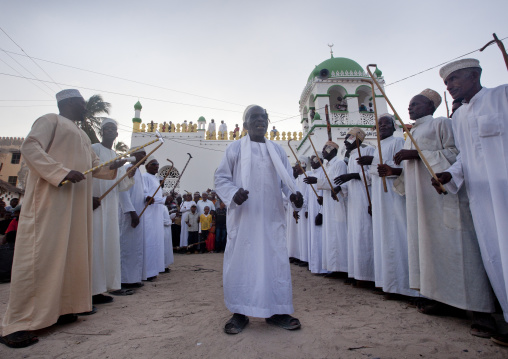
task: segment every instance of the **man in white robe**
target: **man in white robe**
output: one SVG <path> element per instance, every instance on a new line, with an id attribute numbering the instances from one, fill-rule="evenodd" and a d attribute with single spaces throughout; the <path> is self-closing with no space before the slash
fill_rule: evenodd
<path id="1" fill-rule="evenodd" d="M 142 175 L 139 168 L 135 170 L 134 179 L 135 183 L 129 190 L 119 193 L 120 226 L 121 270 L 121 275 L 122 287 L 127 288 L 138 288 L 143 286 L 141 281 L 148 279 L 143 275 L 145 239 L 144 232 L 144 216 L 140 220 L 139 215 L 145 206 L 145 196 L 144 185 Z M 136 162 L 140 161 L 147 155 L 143 149 L 131 154 L 136 157 Z M 128 165 L 126 171 L 132 166 Z"/>
<path id="2" fill-rule="evenodd" d="M 404 139 L 400 137 L 394 137 L 393 134 L 396 130 L 395 118 L 389 114 L 383 114 L 378 119 L 383 165 L 380 165 L 378 149 L 374 152 L 373 156 L 363 156 L 363 163 L 371 165 L 370 170 L 371 179 L 372 215 L 374 250 L 375 284 L 377 288 L 381 288 L 386 293 L 391 293 L 418 298 L 419 293 L 409 287 L 408 247 L 407 242 L 407 228 L 405 196 L 398 195 L 393 189 L 393 183 L 402 169 L 394 163 L 393 158 L 404 146 Z M 383 176 L 386 181 L 387 192 L 384 191 L 383 182 Z"/>
<path id="3" fill-rule="evenodd" d="M 197 206 L 195 201 L 192 200 L 192 196 L 189 192 L 188 194 L 184 194 L 183 198 L 184 200 L 180 208 L 180 212 L 182 213 L 181 223 L 182 223 L 181 227 L 180 240 L 180 247 L 186 247 L 188 244 L 188 226 L 184 223 L 186 223 L 187 215 L 190 211 L 193 204 Z"/>
<path id="4" fill-rule="evenodd" d="M 311 187 L 308 185 L 308 202 L 307 206 L 308 210 L 308 227 L 309 249 L 309 269 L 311 273 L 318 274 L 327 273 L 327 270 L 323 269 L 323 247 L 322 243 L 323 231 L 323 216 L 322 212 L 323 194 L 323 190 L 318 189 L 316 185 L 313 186 L 319 196 L 317 198 Z M 316 177 L 318 178 L 322 176 L 322 169 L 316 156 L 312 156 L 310 165 L 312 169 L 306 173 L 310 177 Z M 321 223 L 316 224 L 316 217 L 319 215 Z"/>
<path id="5" fill-rule="evenodd" d="M 3 332 L 0 342 L 12 347 L 25 347 L 36 343 L 39 339 L 29 332 L 51 326 L 58 321 L 64 323 L 74 321 L 78 318 L 74 314 L 92 310 L 91 292 L 92 254 L 92 176 L 107 179 L 116 178 L 116 165 L 106 166 L 85 176 L 81 173 L 98 165 L 100 161 L 92 150 L 89 137 L 75 123 L 83 120 L 86 113 L 85 101 L 78 90 L 63 90 L 56 95 L 60 114 L 48 114 L 39 118 L 33 125 L 21 148 L 21 152 L 29 171 L 17 235 L 12 271 L 9 300 L 2 324 Z M 61 186 L 62 181 L 72 182 Z"/>
<path id="6" fill-rule="evenodd" d="M 211 122 L 208 125 L 208 131 L 210 136 L 214 135 L 213 134 L 216 130 L 216 125 L 213 118 L 212 120 L 211 118 Z"/>
<path id="7" fill-rule="evenodd" d="M 360 156 L 372 156 L 375 150 L 373 146 L 361 144 L 365 138 L 365 132 L 359 128 L 352 128 L 348 133 L 344 142 L 347 149 L 350 153 L 348 168 L 348 173 L 340 176 L 335 179 L 335 183 L 341 186 L 342 191 L 347 193 L 348 199 L 348 276 L 358 281 L 362 281 L 358 285 L 363 286 L 365 281 L 373 282 L 375 280 L 374 271 L 374 248 L 372 226 L 372 219 L 365 185 L 365 181 L 367 182 L 369 194 L 370 194 L 370 166 L 364 164 L 362 172 L 362 167 L 358 162 Z"/>
<path id="8" fill-rule="evenodd" d="M 119 192 L 128 190 L 134 183 L 132 171 L 127 177 L 114 187 L 102 201 L 100 206 L 93 211 L 93 251 L 92 282 L 92 304 L 99 304 L 111 302 L 113 298 L 101 293 L 110 292 L 115 295 L 129 295 L 135 293 L 129 289 L 121 290 L 121 258 L 118 208 L 119 202 Z M 113 143 L 118 135 L 116 121 L 108 118 L 103 118 L 100 133 L 103 142 L 91 145 L 93 150 L 102 162 L 110 161 L 118 156 L 112 149 Z M 93 179 L 93 191 L 94 201 L 98 201 L 100 196 L 104 193 L 121 177 L 126 173 L 122 166 L 118 171 L 117 177 L 113 180 Z"/>
<path id="9" fill-rule="evenodd" d="M 412 141 L 408 138 L 403 149 L 394 156 L 395 165 L 403 164 L 402 175 L 394 183 L 397 192 L 406 195 L 406 200 L 409 264 L 409 284 L 412 289 L 419 289 L 423 296 L 461 309 L 492 314 L 494 310 L 493 294 L 481 258 L 480 251 L 473 225 L 467 195 L 464 189 L 456 195 L 450 193 L 444 197 L 435 192 L 430 183 L 430 175 Z M 455 162 L 458 151 L 455 146 L 451 120 L 447 118 L 433 118 L 433 114 L 441 102 L 441 97 L 437 92 L 427 89 L 411 99 L 408 110 L 410 119 L 414 121 L 411 133 L 434 172 L 442 172 Z M 443 306 L 438 303 L 428 303 L 422 302 L 419 306 L 419 311 L 425 314 L 436 314 L 443 311 Z"/>
<path id="10" fill-rule="evenodd" d="M 323 191 L 323 198 L 322 203 L 323 207 L 322 264 L 324 270 L 331 272 L 329 277 L 340 277 L 339 272 L 345 273 L 348 269 L 348 255 L 347 222 L 346 208 L 343 195 L 339 191 L 338 187 L 333 188 L 338 200 L 334 199 L 331 186 L 324 172 L 325 171 L 331 182 L 336 177 L 346 174 L 347 168 L 346 163 L 337 157 L 339 145 L 332 141 L 328 141 L 323 148 L 322 153 L 324 160 L 324 171 L 323 168 L 313 176 L 310 176 L 304 181 L 309 184 L 316 183 L 316 188 Z"/>
<path id="11" fill-rule="evenodd" d="M 169 211 L 165 205 L 165 209 L 163 210 L 164 226 L 164 264 L 166 273 L 170 271 L 169 266 L 174 263 L 174 259 L 172 241 L 172 235 L 171 231 L 172 221 L 175 218 L 176 214 L 169 214 Z"/>
<path id="12" fill-rule="evenodd" d="M 301 222 L 297 222 L 295 218 L 299 216 L 298 212 L 294 211 L 292 207 L 290 202 L 286 199 L 287 210 L 286 211 L 286 239 L 288 254 L 291 263 L 298 265 L 300 262 L 300 254 L 299 235 L 298 235 Z M 295 179 L 295 183 L 298 188 L 298 180 L 300 173 L 298 165 L 292 166 L 293 178 Z"/>
<path id="13" fill-rule="evenodd" d="M 223 139 L 226 140 L 228 139 L 227 134 L 227 124 L 222 121 L 221 120 L 221 125 L 219 127 L 219 132 Z"/>
<path id="14" fill-rule="evenodd" d="M 213 202 L 208 198 L 208 194 L 207 192 L 203 192 L 202 195 L 202 199 L 200 200 L 196 203 L 198 212 L 199 215 L 204 214 L 204 209 L 205 207 L 209 207 L 210 211 L 215 211 L 215 206 Z"/>
<path id="15" fill-rule="evenodd" d="M 508 223 L 507 219 L 508 209 L 508 153 L 506 149 L 508 134 L 506 127 L 508 112 L 508 84 L 491 89 L 481 86 L 481 69 L 478 59 L 463 59 L 443 66 L 440 72 L 449 92 L 454 99 L 464 98 L 462 106 L 454 113 L 452 123 L 456 146 L 460 152 L 455 163 L 444 172 L 437 175 L 450 193 L 458 193 L 465 185 L 470 201 L 470 207 L 485 268 L 495 293 L 503 310 L 505 321 L 508 321 Z M 508 335 L 493 335 L 492 340 L 498 344 L 508 345 Z"/>
<path id="16" fill-rule="evenodd" d="M 150 203 L 143 214 L 144 224 L 145 245 L 144 252 L 144 276 L 150 281 L 155 279 L 158 274 L 165 271 L 164 258 L 164 210 L 168 211 L 164 205 L 170 204 L 172 199 L 170 196 L 163 198 L 161 189 L 153 196 L 160 184 L 160 180 L 158 176 L 159 164 L 157 160 L 151 155 L 147 160 L 145 167 L 147 172 L 142 174 L 144 184 L 145 198 L 146 203 Z"/>
<path id="17" fill-rule="evenodd" d="M 309 225 L 308 208 L 308 199 L 309 194 L 308 190 L 310 190 L 309 186 L 303 181 L 306 178 L 304 172 L 307 171 L 308 165 L 308 157 L 304 156 L 300 156 L 299 159 L 302 168 L 297 167 L 300 169 L 300 173 L 296 181 L 297 187 L 300 192 L 301 192 L 304 199 L 304 204 L 300 210 L 300 215 L 298 222 L 299 227 L 297 232 L 300 258 L 299 256 L 300 261 L 299 266 L 302 267 L 308 267 L 309 257 L 309 244 L 308 229 Z M 314 193 L 311 195 L 315 197 Z"/>
<path id="18" fill-rule="evenodd" d="M 285 239 L 285 218 L 282 191 L 289 198 L 296 208 L 303 206 L 303 197 L 296 189 L 295 183 L 291 175 L 291 169 L 285 151 L 278 145 L 264 138 L 268 125 L 268 115 L 265 109 L 252 105 L 244 111 L 244 127 L 248 130 L 248 135 L 230 144 L 215 174 L 215 187 L 220 198 L 226 203 L 228 210 L 227 224 L 228 242 L 224 256 L 223 282 L 225 302 L 228 309 L 235 314 L 226 324 L 224 329 L 227 334 L 237 334 L 248 324 L 248 315 L 265 318 L 268 323 L 290 330 L 301 328 L 299 320 L 290 316 L 293 311 L 291 278 Z"/>

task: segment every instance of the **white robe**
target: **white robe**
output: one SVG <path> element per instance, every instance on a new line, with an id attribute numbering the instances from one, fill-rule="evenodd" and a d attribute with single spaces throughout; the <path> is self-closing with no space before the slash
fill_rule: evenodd
<path id="1" fill-rule="evenodd" d="M 291 277 L 285 238 L 285 215 L 282 191 L 289 197 L 296 189 L 292 176 L 292 171 L 285 152 L 280 146 L 268 140 L 264 143 L 251 142 L 249 136 L 245 136 L 239 141 L 235 141 L 228 146 L 225 154 L 215 174 L 215 185 L 218 195 L 226 204 L 228 208 L 227 225 L 228 241 L 224 257 L 223 282 L 225 303 L 230 312 L 259 317 L 269 317 L 275 314 L 293 314 Z M 233 197 L 240 187 L 249 190 L 249 197 L 240 207 L 233 201 Z"/>
<path id="2" fill-rule="evenodd" d="M 227 133 L 227 125 L 224 123 L 220 125 L 219 128 L 219 132 L 224 133 L 228 134 Z"/>
<path id="3" fill-rule="evenodd" d="M 299 213 L 300 217 L 298 221 L 298 229 L 297 234 L 298 238 L 299 250 L 300 257 L 298 259 L 304 262 L 309 262 L 309 249 L 308 226 L 309 219 L 305 217 L 305 212 L 307 212 L 308 198 L 309 192 L 308 194 L 307 190 L 309 186 L 303 180 L 305 179 L 305 175 L 301 173 L 297 179 L 296 183 L 299 190 L 304 198 L 304 204 L 301 209 Z M 314 193 L 311 195 L 315 197 Z"/>
<path id="4" fill-rule="evenodd" d="M 348 252 L 347 223 L 346 202 L 342 194 L 338 193 L 338 202 L 331 197 L 331 192 L 330 185 L 323 171 L 320 171 L 316 176 L 318 180 L 316 188 L 323 191 L 323 212 L 322 261 L 323 269 L 332 272 L 347 272 L 348 268 Z M 347 167 L 344 161 L 335 156 L 332 160 L 324 162 L 324 167 L 333 186 L 334 184 L 334 178 L 347 173 Z"/>
<path id="5" fill-rule="evenodd" d="M 508 84 L 491 89 L 484 88 L 472 98 L 468 104 L 464 104 L 454 113 L 452 123 L 456 145 L 460 152 L 455 163 L 446 170 L 452 174 L 452 181 L 446 186 L 451 193 L 456 193 L 464 183 L 470 200 L 470 207 L 478 239 L 484 265 L 495 293 L 500 303 L 504 313 L 504 318 L 508 323 L 508 169 L 508 133 L 507 129 L 508 117 Z"/>
<path id="6" fill-rule="evenodd" d="M 119 192 L 127 190 L 134 185 L 134 180 L 127 176 L 101 201 L 101 205 L 93 211 L 93 245 L 92 268 L 92 296 L 106 292 L 121 289 L 121 260 L 120 239 L 118 207 L 119 201 Z M 99 197 L 109 189 L 117 180 L 125 174 L 125 168 L 118 168 L 116 180 L 106 180 L 95 178 L 93 180 L 93 197 Z M 102 163 L 113 159 L 118 156 L 114 151 L 105 147 L 101 143 L 92 144 L 92 149 L 97 155 Z"/>
<path id="7" fill-rule="evenodd" d="M 134 229 L 131 225 L 131 219 L 130 212 L 135 211 L 139 216 L 145 205 L 145 198 L 143 178 L 139 169 L 137 169 L 133 178 L 135 182 L 133 186 L 127 191 L 119 193 L 120 225 L 121 270 L 121 282 L 130 284 L 142 282 L 140 280 L 146 280 L 146 276 L 143 276 L 145 239 L 144 232 L 144 218 L 145 214 L 141 217 L 140 222 Z M 126 171 L 132 166 L 126 166 Z"/>
<path id="8" fill-rule="evenodd" d="M 208 130 L 210 134 L 211 134 L 216 131 L 216 126 L 214 121 L 214 123 L 210 122 L 208 126 Z"/>
<path id="9" fill-rule="evenodd" d="M 372 219 L 374 250 L 375 284 L 385 292 L 390 293 L 395 293 L 408 296 L 419 296 L 418 292 L 410 289 L 409 284 L 408 249 L 407 240 L 406 198 L 394 192 L 393 186 L 396 176 L 385 177 L 388 192 L 384 192 L 382 179 L 378 174 L 379 154 L 376 149 L 370 170 L 371 179 Z M 401 168 L 394 163 L 393 158 L 404 146 L 404 139 L 391 136 L 381 140 L 383 163 L 395 168 Z"/>
<path id="10" fill-rule="evenodd" d="M 184 202 L 183 202 L 180 208 L 180 212 L 182 213 L 181 223 L 182 223 L 181 227 L 180 242 L 180 247 L 184 247 L 188 245 L 188 227 L 186 223 L 187 216 L 191 209 L 191 206 L 197 204 L 193 201 L 186 201 Z"/>
<path id="11" fill-rule="evenodd" d="M 318 202 L 315 194 L 310 185 L 307 185 L 308 199 L 307 203 L 308 219 L 308 230 L 307 230 L 309 241 L 309 270 L 313 273 L 325 273 L 328 271 L 323 268 L 323 263 L 322 259 L 323 257 L 322 248 L 323 224 L 316 226 L 315 221 L 315 217 L 322 212 L 322 207 Z M 312 170 L 307 172 L 308 177 L 320 177 L 322 172 L 321 167 L 316 170 Z M 323 196 L 323 190 L 318 190 L 316 184 L 313 184 L 314 188 L 319 196 Z"/>
<path id="12" fill-rule="evenodd" d="M 215 206 L 213 202 L 212 201 L 208 199 L 206 202 L 202 200 L 199 200 L 197 203 L 197 211 L 199 215 L 204 214 L 204 209 L 205 207 L 209 207 L 210 211 L 215 210 Z"/>
<path id="13" fill-rule="evenodd" d="M 174 259 L 172 241 L 172 236 L 171 229 L 172 221 L 171 216 L 176 216 L 173 214 L 170 216 L 168 211 L 166 206 L 163 206 L 166 208 L 163 212 L 164 224 L 164 264 L 165 268 L 167 268 L 174 263 Z"/>
<path id="14" fill-rule="evenodd" d="M 148 206 L 142 217 L 145 222 L 144 232 L 145 236 L 144 263 L 144 273 L 147 278 L 156 276 L 161 272 L 165 272 L 164 259 L 164 220 L 165 198 L 162 197 L 160 189 L 154 197 L 154 203 Z M 159 179 L 154 175 L 147 173 L 142 174 L 144 183 L 145 197 L 152 196 L 159 185 Z"/>
<path id="15" fill-rule="evenodd" d="M 368 212 L 368 199 L 361 167 L 357 162 L 358 154 L 358 150 L 354 149 L 351 153 L 348 165 L 348 173 L 359 173 L 361 180 L 351 180 L 344 185 L 342 190 L 347 190 L 348 200 L 348 276 L 357 280 L 374 281 L 374 250 L 372 226 L 372 217 Z M 375 149 L 374 147 L 361 145 L 360 150 L 362 156 L 373 156 Z M 364 166 L 365 175 L 370 193 L 370 166 Z"/>
<path id="16" fill-rule="evenodd" d="M 301 255 L 301 251 L 299 239 L 299 232 L 301 228 L 301 223 L 300 219 L 297 224 L 293 214 L 294 211 L 288 198 L 287 203 L 288 205 L 286 213 L 286 238 L 288 253 L 289 258 L 295 258 L 300 260 Z M 300 180 L 298 176 L 295 180 L 297 187 Z"/>
<path id="17" fill-rule="evenodd" d="M 418 290 L 424 296 L 461 309 L 482 312 L 490 312 L 494 311 L 493 296 L 482 261 L 469 207 L 469 200 L 464 190 L 456 194 L 439 195 L 431 185 L 431 177 L 422 160 L 405 160 L 403 164 L 403 175 L 393 184 L 399 188 L 399 182 L 403 179 L 406 198 L 410 287 Z M 458 151 L 455 146 L 451 120 L 446 118 L 436 118 L 426 116 L 416 120 L 411 131 L 423 154 L 436 173 L 444 171 L 454 162 Z M 412 142 L 407 138 L 404 149 L 414 149 Z"/>

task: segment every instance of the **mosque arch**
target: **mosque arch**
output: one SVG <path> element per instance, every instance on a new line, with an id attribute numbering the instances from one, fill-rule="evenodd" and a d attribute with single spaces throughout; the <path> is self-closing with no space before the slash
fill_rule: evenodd
<path id="1" fill-rule="evenodd" d="M 174 167 L 173 166 L 172 170 L 170 165 L 168 165 L 161 168 L 160 169 L 158 173 L 159 177 L 163 178 L 167 175 L 169 170 L 169 175 L 166 179 L 163 186 L 163 194 L 167 194 L 172 190 L 176 183 L 180 175 L 179 171 Z M 179 187 L 180 189 L 180 184 L 178 184 L 175 189 L 178 193 Z"/>
<path id="2" fill-rule="evenodd" d="M 372 91 L 371 87 L 370 87 L 366 85 L 361 85 L 355 89 L 355 94 L 358 95 L 358 108 L 363 102 L 367 109 L 369 108 L 369 102 L 372 103 Z"/>
<path id="3" fill-rule="evenodd" d="M 347 108 L 346 103 L 344 99 L 344 96 L 348 94 L 347 90 L 342 86 L 340 85 L 334 85 L 330 87 L 329 87 L 326 93 L 330 95 L 329 102 L 330 100 L 330 107 L 332 111 L 347 111 Z"/>

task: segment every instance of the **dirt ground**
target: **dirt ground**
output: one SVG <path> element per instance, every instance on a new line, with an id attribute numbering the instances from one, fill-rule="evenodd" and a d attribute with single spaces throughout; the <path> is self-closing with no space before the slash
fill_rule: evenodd
<path id="1" fill-rule="evenodd" d="M 302 329 L 293 332 L 267 325 L 263 319 L 253 318 L 242 333 L 230 337 L 223 332 L 223 327 L 230 315 L 223 302 L 222 281 L 222 254 L 177 255 L 170 274 L 162 274 L 153 282 L 148 282 L 132 296 L 116 297 L 113 303 L 97 306 L 99 310 L 95 315 L 80 318 L 76 323 L 52 327 L 38 332 L 40 343 L 24 349 L 12 349 L 0 344 L 0 358 L 225 358 L 478 358 L 508 358 L 508 348 L 497 346 L 489 340 L 474 337 L 469 334 L 469 321 L 463 318 L 424 316 L 401 301 L 387 300 L 368 289 L 361 289 L 342 284 L 343 280 L 312 275 L 306 268 L 291 265 L 295 314 L 302 323 Z M 0 315 L 5 314 L 10 284 L 0 284 Z"/>

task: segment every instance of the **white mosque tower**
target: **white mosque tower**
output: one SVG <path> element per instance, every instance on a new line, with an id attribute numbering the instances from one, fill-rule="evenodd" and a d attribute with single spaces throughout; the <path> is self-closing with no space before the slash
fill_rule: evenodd
<path id="1" fill-rule="evenodd" d="M 374 99 L 378 115 L 388 112 L 386 101 L 375 86 L 375 98 L 373 98 L 371 84 L 365 80 L 372 80 L 367 72 L 354 60 L 342 57 L 334 57 L 332 50 L 330 58 L 322 62 L 313 69 L 302 92 L 299 104 L 301 125 L 304 136 L 302 141 L 298 148 L 300 154 L 311 156 L 314 152 L 308 140 L 308 132 L 314 133 L 312 140 L 319 152 L 327 139 L 325 112 L 325 105 L 328 105 L 333 141 L 339 144 L 339 153 L 343 155 L 345 151 L 343 143 L 347 131 L 352 127 L 360 127 L 367 133 L 366 142 L 377 147 L 376 138 L 376 132 L 371 129 L 375 126 L 374 109 Z M 377 67 L 374 73 L 379 84 L 384 87 L 385 82 L 381 72 Z"/>

